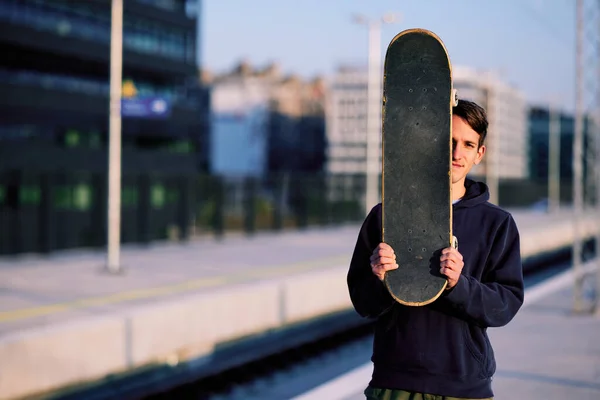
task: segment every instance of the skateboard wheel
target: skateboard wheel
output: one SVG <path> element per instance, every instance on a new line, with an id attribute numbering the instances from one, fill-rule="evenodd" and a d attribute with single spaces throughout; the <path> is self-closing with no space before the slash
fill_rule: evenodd
<path id="1" fill-rule="evenodd" d="M 458 104 L 458 100 L 457 89 L 453 89 L 453 98 L 454 106 L 457 106 Z"/>

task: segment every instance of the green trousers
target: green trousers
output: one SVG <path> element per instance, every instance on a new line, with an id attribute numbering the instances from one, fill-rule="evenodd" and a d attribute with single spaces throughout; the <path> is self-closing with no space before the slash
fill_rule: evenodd
<path id="1" fill-rule="evenodd" d="M 468 399 L 444 396 L 409 392 L 407 391 L 375 388 L 371 387 L 367 387 L 364 392 L 367 400 L 492 400 L 492 398 L 484 399 Z"/>

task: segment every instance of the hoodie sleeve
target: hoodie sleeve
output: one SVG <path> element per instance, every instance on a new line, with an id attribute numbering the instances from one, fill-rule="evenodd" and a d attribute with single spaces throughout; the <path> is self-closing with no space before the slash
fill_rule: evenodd
<path id="1" fill-rule="evenodd" d="M 356 242 L 347 276 L 347 281 L 350 298 L 355 309 L 361 317 L 375 318 L 387 311 L 395 302 L 381 281 L 372 273 L 370 265 L 370 257 L 373 251 L 381 240 L 380 223 L 381 218 L 380 205 L 374 207 L 366 218 L 362 225 Z"/>
<path id="2" fill-rule="evenodd" d="M 513 219 L 510 215 L 503 222 L 498 229 L 488 258 L 488 262 L 481 282 L 472 276 L 461 275 L 456 285 L 442 299 L 449 302 L 462 318 L 481 327 L 498 327 L 503 326 L 510 322 L 522 305 L 524 297 L 524 291 L 519 232 Z"/>

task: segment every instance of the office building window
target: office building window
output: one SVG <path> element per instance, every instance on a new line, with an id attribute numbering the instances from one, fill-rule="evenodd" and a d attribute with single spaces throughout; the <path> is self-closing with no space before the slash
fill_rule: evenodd
<path id="1" fill-rule="evenodd" d="M 59 90 L 70 92 L 84 93 L 90 95 L 101 95 L 108 96 L 109 92 L 109 82 L 87 78 L 83 78 L 67 75 L 44 73 L 37 71 L 15 70 L 0 69 L 0 82 L 6 84 L 23 85 L 48 89 Z M 162 86 L 143 81 L 134 80 L 137 93 L 139 97 L 152 96 L 160 96 L 172 101 L 186 100 L 186 95 L 182 92 L 178 92 L 176 88 L 169 86 Z"/>
<path id="2" fill-rule="evenodd" d="M 59 1 L 50 3 L 39 1 L 25 3 L 14 0 L 0 3 L 0 21 L 29 26 L 42 31 L 48 31 L 66 37 L 73 37 L 105 43 L 110 43 L 110 8 L 100 11 L 85 2 L 63 2 Z M 179 60 L 187 60 L 186 53 L 192 50 L 194 46 L 186 46 L 185 31 L 168 27 L 130 15 L 124 15 L 124 47 L 140 52 L 160 55 Z"/>
<path id="3" fill-rule="evenodd" d="M 150 5 L 159 8 L 166 10 L 172 11 L 176 11 L 183 10 L 185 5 L 184 1 L 170 0 L 135 0 L 139 3 Z"/>

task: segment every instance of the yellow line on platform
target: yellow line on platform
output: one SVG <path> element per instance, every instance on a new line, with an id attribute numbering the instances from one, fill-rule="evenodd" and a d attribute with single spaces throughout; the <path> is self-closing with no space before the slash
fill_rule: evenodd
<path id="1" fill-rule="evenodd" d="M 35 307 L 14 310 L 0 311 L 0 323 L 9 322 L 50 315 L 83 308 L 121 303 L 129 301 L 147 299 L 188 292 L 199 289 L 203 289 L 260 278 L 264 279 L 284 276 L 321 267 L 328 267 L 335 266 L 348 261 L 348 256 L 336 256 L 304 262 L 291 264 L 279 268 L 273 267 L 268 267 L 253 269 L 236 274 L 202 278 L 165 286 L 150 288 L 136 289 L 108 295 L 85 298 Z"/>

